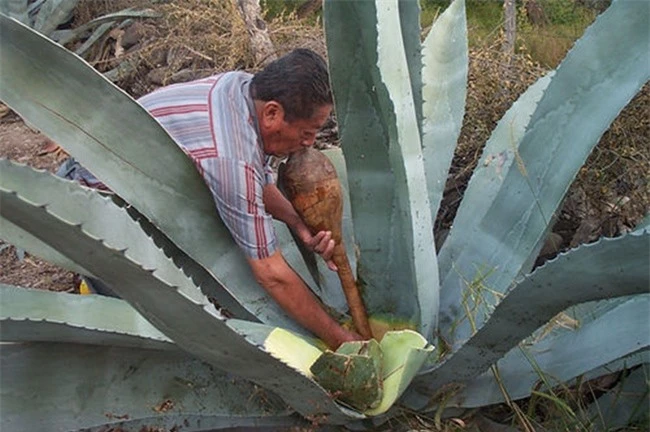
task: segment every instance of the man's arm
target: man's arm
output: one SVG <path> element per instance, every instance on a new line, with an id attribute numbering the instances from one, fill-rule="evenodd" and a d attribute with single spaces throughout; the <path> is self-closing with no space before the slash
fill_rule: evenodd
<path id="1" fill-rule="evenodd" d="M 305 245 L 313 251 L 321 255 L 331 270 L 336 271 L 337 269 L 331 258 L 334 250 L 335 244 L 331 237 L 331 232 L 327 231 L 322 231 L 313 236 L 309 229 L 304 223 L 292 205 L 274 184 L 267 184 L 263 190 L 263 200 L 266 211 L 276 219 L 281 221 L 288 225 L 291 230 L 298 236 Z"/>
<path id="2" fill-rule="evenodd" d="M 269 257 L 262 259 L 247 258 L 257 281 L 262 285 L 275 301 L 299 323 L 323 340 L 330 348 L 335 349 L 343 342 L 355 340 L 361 340 L 361 337 L 342 328 L 333 318 L 329 316 L 302 280 L 288 265 L 278 250 Z"/>

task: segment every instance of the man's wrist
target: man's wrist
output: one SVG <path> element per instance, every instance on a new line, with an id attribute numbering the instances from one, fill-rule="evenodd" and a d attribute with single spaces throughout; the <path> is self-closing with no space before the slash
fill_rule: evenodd
<path id="1" fill-rule="evenodd" d="M 287 224 L 293 232 L 304 242 L 312 235 L 309 229 L 299 216 L 291 224 Z"/>

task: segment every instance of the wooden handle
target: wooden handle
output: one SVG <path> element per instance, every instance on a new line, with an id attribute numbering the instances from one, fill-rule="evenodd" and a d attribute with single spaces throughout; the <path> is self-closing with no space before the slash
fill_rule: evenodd
<path id="1" fill-rule="evenodd" d="M 365 339 L 369 339 L 373 338 L 364 304 L 350 266 L 346 253 L 344 245 L 340 243 L 335 246 L 335 250 L 332 259 L 338 269 L 338 275 L 347 301 L 354 325 L 358 333 Z"/>

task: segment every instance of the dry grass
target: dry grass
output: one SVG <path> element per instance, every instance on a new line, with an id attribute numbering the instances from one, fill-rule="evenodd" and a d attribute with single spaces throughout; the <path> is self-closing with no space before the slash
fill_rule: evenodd
<path id="1" fill-rule="evenodd" d="M 233 2 L 218 0 L 179 0 L 172 2 L 154 3 L 144 0 L 118 0 L 113 2 L 83 2 L 76 12 L 75 24 L 81 24 L 97 16 L 131 7 L 152 9 L 161 14 L 161 18 L 138 21 L 134 32 L 138 42 L 119 58 L 115 56 L 115 40 L 109 40 L 107 44 L 99 44 L 87 60 L 102 72 L 112 69 L 122 62 L 129 62 L 134 65 L 133 70 L 121 77 L 117 84 L 136 98 L 160 86 L 200 78 L 224 71 L 240 69 L 252 70 L 256 67 L 249 46 L 249 38 L 243 22 Z"/>
<path id="2" fill-rule="evenodd" d="M 161 18 L 140 21 L 136 24 L 138 43 L 118 58 L 115 54 L 116 41 L 109 36 L 104 44 L 98 44 L 87 58 L 98 70 L 105 72 L 124 62 L 129 62 L 135 67 L 116 82 L 134 97 L 139 97 L 161 86 L 196 79 L 229 70 L 245 70 L 253 72 L 260 68 L 251 52 L 248 33 L 234 1 L 218 0 L 177 0 L 173 2 L 152 3 L 146 0 L 117 0 L 113 1 L 82 2 L 76 13 L 73 25 L 80 25 L 98 16 L 131 7 L 142 9 L 152 9 L 161 14 Z M 269 24 L 269 33 L 279 56 L 297 47 L 311 48 L 322 55 L 327 54 L 321 27 L 312 25 L 291 15 L 279 17 Z"/>

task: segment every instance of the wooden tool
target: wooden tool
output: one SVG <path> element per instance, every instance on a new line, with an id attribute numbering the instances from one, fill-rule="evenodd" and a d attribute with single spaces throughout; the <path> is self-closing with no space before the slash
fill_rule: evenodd
<path id="1" fill-rule="evenodd" d="M 338 269 L 338 275 L 347 301 L 354 325 L 358 333 L 365 339 L 372 339 L 372 335 L 365 307 L 348 260 L 342 237 L 342 215 L 343 201 L 341 187 L 334 166 L 324 154 L 314 148 L 307 148 L 291 155 L 286 163 L 281 175 L 281 181 L 287 197 L 310 230 L 314 235 L 320 231 L 331 231 L 335 246 L 332 259 Z"/>

